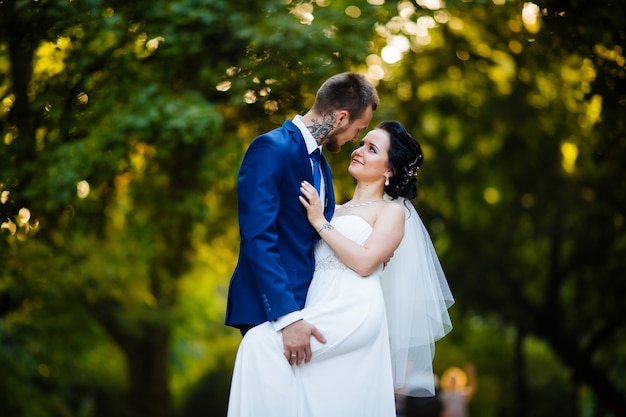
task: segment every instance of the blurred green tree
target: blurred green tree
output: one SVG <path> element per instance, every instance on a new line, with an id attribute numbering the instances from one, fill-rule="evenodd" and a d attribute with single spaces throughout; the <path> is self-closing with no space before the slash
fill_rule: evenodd
<path id="1" fill-rule="evenodd" d="M 399 4 L 399 13 L 380 29 L 378 47 L 384 59 L 385 48 L 394 47 L 402 58 L 398 63 L 380 60 L 388 79 L 382 84 L 384 111 L 406 122 L 410 130 L 419 134 L 426 150 L 421 199 L 418 203 L 434 234 L 461 311 L 467 316 L 476 315 L 511 335 L 508 360 L 512 369 L 501 368 L 501 383 L 506 380 L 509 397 L 501 395 L 500 415 L 582 415 L 584 390 L 591 389 L 598 416 L 606 411 L 622 416 L 626 407 L 626 386 L 620 377 L 624 372 L 625 339 L 626 321 L 620 304 L 626 283 L 624 212 L 626 205 L 626 172 L 623 167 L 626 149 L 625 109 L 624 8 L 589 2 L 447 2 L 445 8 L 437 2 L 418 2 L 423 8 L 407 2 Z M 539 369 L 530 362 L 536 338 L 546 341 L 568 374 L 565 396 L 550 406 L 531 400 L 538 394 L 543 376 L 530 373 Z M 478 344 L 466 347 L 476 355 L 489 348 Z"/>
<path id="2" fill-rule="evenodd" d="M 90 1 L 78 2 L 0 2 L 1 121 L 0 183 L 3 238 L 0 244 L 3 347 L 1 366 L 16 374 L 24 384 L 2 383 L 5 410 L 43 416 L 47 409 L 90 414 L 108 405 L 95 394 L 71 393 L 69 387 L 80 382 L 82 372 L 96 356 L 94 379 L 106 374 L 123 389 L 129 405 L 116 415 L 172 416 L 169 372 L 173 330 L 181 324 L 186 306 L 180 292 L 190 296 L 189 277 L 199 279 L 197 266 L 208 261 L 226 236 L 231 237 L 215 270 L 234 264 L 236 229 L 234 190 L 238 163 L 247 143 L 261 130 L 271 125 L 267 115 L 300 110 L 324 78 L 362 60 L 367 49 L 369 19 L 357 21 L 344 14 L 341 7 L 326 7 L 310 25 L 311 5 L 269 0 L 260 2 L 222 1 Z M 215 319 L 203 324 L 206 338 L 233 334 L 222 326 L 223 298 L 216 294 L 204 314 Z M 17 348 L 21 352 L 16 364 L 11 357 Z M 111 370 L 100 369 L 108 359 Z"/>

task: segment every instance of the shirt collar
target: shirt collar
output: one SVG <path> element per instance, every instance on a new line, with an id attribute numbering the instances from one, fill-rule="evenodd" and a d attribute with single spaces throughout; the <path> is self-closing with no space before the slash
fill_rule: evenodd
<path id="1" fill-rule="evenodd" d="M 304 139 L 308 154 L 310 154 L 319 148 L 321 152 L 322 146 L 318 145 L 310 132 L 305 125 L 300 115 L 296 115 L 293 120 L 293 122 L 298 128 L 301 132 Z"/>

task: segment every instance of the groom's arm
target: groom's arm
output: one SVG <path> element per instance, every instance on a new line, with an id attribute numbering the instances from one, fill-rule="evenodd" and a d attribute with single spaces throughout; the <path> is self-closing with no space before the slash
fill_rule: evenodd
<path id="1" fill-rule="evenodd" d="M 302 319 L 302 315 L 281 261 L 278 245 L 277 217 L 280 211 L 281 195 L 278 183 L 285 173 L 285 161 L 274 142 L 265 137 L 255 139 L 246 153 L 240 171 L 238 190 L 240 226 L 242 239 L 242 252 L 252 266 L 254 273 L 254 279 L 262 301 L 266 307 L 267 320 L 271 322 L 277 331 L 282 330 L 285 357 L 291 363 L 309 362 L 311 358 L 310 337 L 316 337 L 321 343 L 325 343 L 325 339 L 314 326 Z"/>
<path id="2" fill-rule="evenodd" d="M 249 266 L 258 296 L 265 309 L 266 320 L 271 322 L 290 313 L 299 311 L 299 306 L 292 291 L 288 276 L 282 264 L 278 241 L 277 217 L 280 211 L 281 199 L 279 184 L 284 171 L 283 162 L 280 157 L 281 153 L 274 141 L 268 136 L 261 136 L 253 141 L 246 153 L 240 169 L 238 189 L 239 215 L 242 249 L 242 255 Z"/>
<path id="3" fill-rule="evenodd" d="M 299 320 L 303 320 L 302 314 L 299 310 L 286 314 L 271 322 L 273 326 L 276 331 L 280 331 L 289 325 Z"/>

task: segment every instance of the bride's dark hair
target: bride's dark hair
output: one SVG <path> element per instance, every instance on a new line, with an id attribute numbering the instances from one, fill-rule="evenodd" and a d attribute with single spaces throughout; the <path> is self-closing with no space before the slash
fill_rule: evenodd
<path id="1" fill-rule="evenodd" d="M 423 162 L 423 155 L 421 147 L 417 141 L 405 128 L 400 122 L 394 121 L 383 121 L 376 127 L 388 132 L 390 136 L 390 145 L 388 153 L 389 167 L 394 174 L 389 180 L 389 184 L 385 188 L 385 192 L 394 199 L 402 197 L 412 200 L 417 196 L 417 185 L 416 174 Z"/>

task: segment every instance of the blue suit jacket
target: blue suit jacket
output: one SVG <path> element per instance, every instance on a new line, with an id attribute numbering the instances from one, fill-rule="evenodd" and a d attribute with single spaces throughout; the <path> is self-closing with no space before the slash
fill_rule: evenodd
<path id="1" fill-rule="evenodd" d="M 240 247 L 238 263 L 230 281 L 225 324 L 235 327 L 244 327 L 274 320 L 286 314 L 303 308 L 307 291 L 314 272 L 313 246 L 320 237 L 308 222 L 305 209 L 299 201 L 301 181 L 306 180 L 313 184 L 311 165 L 304 140 L 297 126 L 287 119 L 281 127 L 255 138 L 245 153 L 239 172 L 237 192 L 240 235 Z M 335 201 L 329 165 L 322 154 L 321 165 L 326 185 L 326 218 L 330 220 L 334 211 Z"/>

